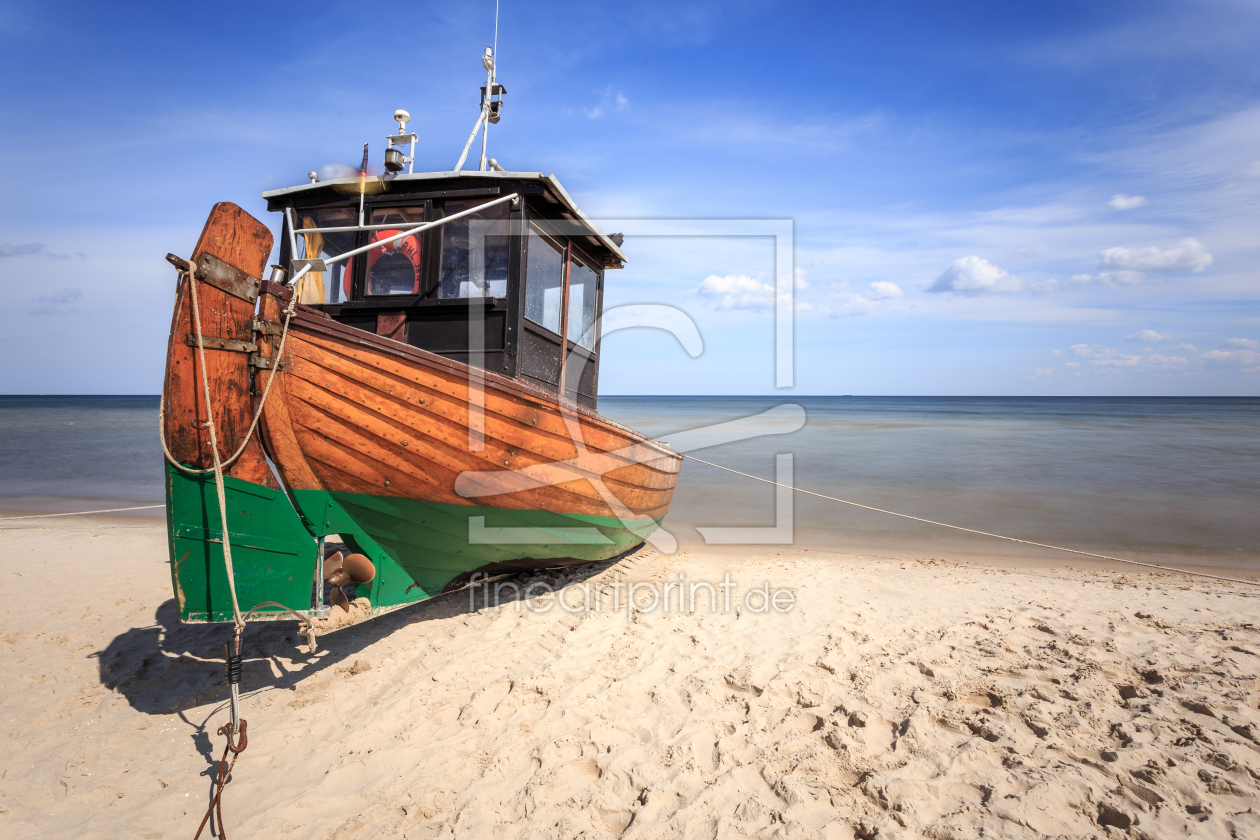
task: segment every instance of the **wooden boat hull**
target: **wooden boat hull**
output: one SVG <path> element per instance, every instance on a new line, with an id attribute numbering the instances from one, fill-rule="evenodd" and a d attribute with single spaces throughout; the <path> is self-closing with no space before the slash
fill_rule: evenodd
<path id="1" fill-rule="evenodd" d="M 253 335 L 258 347 L 254 370 L 248 416 L 278 365 L 262 414 L 259 437 L 283 484 L 283 490 L 258 480 L 257 469 L 229 481 L 229 527 L 241 607 L 271 599 L 299 611 L 310 610 L 322 539 L 334 534 L 376 563 L 377 576 L 355 592 L 379 611 L 434 595 L 468 580 L 472 574 L 547 568 L 608 559 L 632 548 L 658 529 L 673 497 L 682 457 L 665 446 L 539 388 L 334 322 L 318 310 L 298 305 L 281 355 L 279 334 L 290 292 L 264 282 Z M 213 481 L 167 467 L 174 583 L 184 620 L 218 621 L 230 619 Z M 198 449 L 189 463 L 206 465 L 205 451 Z"/>

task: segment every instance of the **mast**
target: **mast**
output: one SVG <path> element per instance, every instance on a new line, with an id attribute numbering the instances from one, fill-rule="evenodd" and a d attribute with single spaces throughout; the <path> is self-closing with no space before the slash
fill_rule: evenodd
<path id="1" fill-rule="evenodd" d="M 489 124 L 497 124 L 501 117 L 501 109 L 503 104 L 502 95 L 506 93 L 505 88 L 497 83 L 497 72 L 493 47 L 486 47 L 482 56 L 482 62 L 487 72 L 486 86 L 481 89 L 482 93 L 481 110 L 453 171 L 459 172 L 464 164 L 479 131 L 483 132 L 479 165 L 479 171 L 487 171 L 487 141 Z"/>

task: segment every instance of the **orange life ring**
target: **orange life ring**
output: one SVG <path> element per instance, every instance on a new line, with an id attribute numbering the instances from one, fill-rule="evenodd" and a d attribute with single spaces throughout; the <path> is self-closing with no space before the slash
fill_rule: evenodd
<path id="1" fill-rule="evenodd" d="M 420 292 L 421 274 L 421 251 L 420 236 L 416 234 L 368 251 L 368 271 L 370 275 L 372 267 L 380 256 L 388 252 L 400 253 L 408 259 L 412 266 L 415 278 L 412 293 L 416 294 Z M 347 263 L 343 277 L 343 287 L 346 301 L 351 298 L 351 284 L 356 258 L 351 258 Z M 374 230 L 370 242 L 374 243 L 397 235 L 401 230 Z"/>

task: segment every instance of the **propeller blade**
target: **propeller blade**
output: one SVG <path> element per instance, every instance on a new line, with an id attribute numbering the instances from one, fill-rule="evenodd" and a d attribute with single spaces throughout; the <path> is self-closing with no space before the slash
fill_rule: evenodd
<path id="1" fill-rule="evenodd" d="M 338 586 L 334 586 L 331 590 L 330 600 L 332 605 L 339 607 L 344 611 L 348 612 L 350 604 L 349 600 L 343 590 Z"/>
<path id="2" fill-rule="evenodd" d="M 324 580 L 330 580 L 333 575 L 341 571 L 343 567 L 344 558 L 341 552 L 338 551 L 324 559 Z"/>
<path id="3" fill-rule="evenodd" d="M 369 558 L 364 555 L 355 553 L 350 555 L 344 559 L 342 568 L 349 577 L 349 579 L 357 584 L 364 584 L 373 580 L 376 572 L 375 567 Z"/>

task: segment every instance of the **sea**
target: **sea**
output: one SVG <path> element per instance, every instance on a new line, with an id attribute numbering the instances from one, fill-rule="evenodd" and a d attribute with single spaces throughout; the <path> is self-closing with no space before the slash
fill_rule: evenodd
<path id="1" fill-rule="evenodd" d="M 737 420 L 741 439 L 689 451 L 690 455 L 749 474 L 785 483 L 855 503 L 1021 539 L 1149 562 L 1260 569 L 1260 398 L 1136 398 L 603 396 L 598 406 L 604 415 L 660 439 L 697 440 L 696 431 Z M 155 396 L 0 396 L 0 509 L 57 512 L 161 504 L 162 456 L 157 436 L 158 400 Z M 1008 543 L 881 514 L 799 493 L 776 499 L 776 487 L 686 460 L 665 528 L 684 545 L 720 541 L 885 551 L 901 556 L 959 553 L 1018 556 L 1031 551 Z M 161 517 L 160 508 L 133 515 Z"/>

